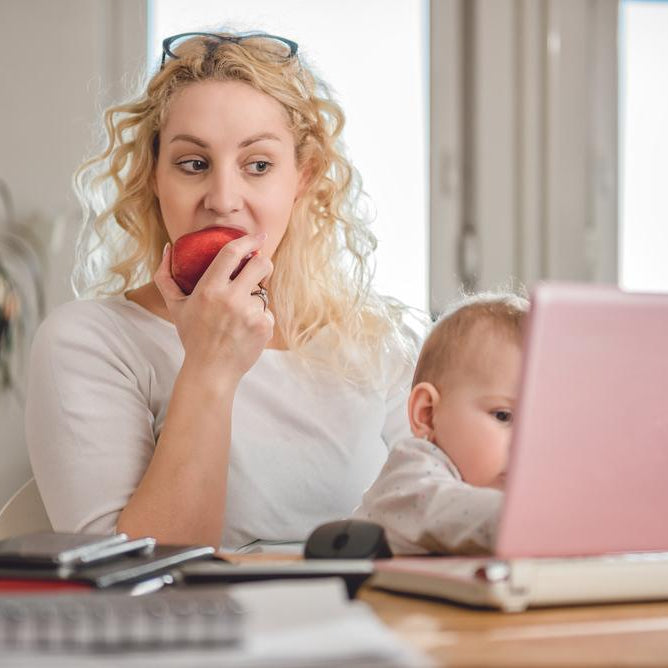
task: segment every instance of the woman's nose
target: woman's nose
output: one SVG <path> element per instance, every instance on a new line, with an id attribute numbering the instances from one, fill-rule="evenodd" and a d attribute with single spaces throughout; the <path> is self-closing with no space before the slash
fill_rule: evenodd
<path id="1" fill-rule="evenodd" d="M 204 200 L 204 207 L 209 210 L 220 216 L 227 216 L 238 211 L 243 207 L 242 184 L 236 169 L 230 168 L 222 168 L 211 173 L 211 176 L 207 183 L 207 189 Z"/>

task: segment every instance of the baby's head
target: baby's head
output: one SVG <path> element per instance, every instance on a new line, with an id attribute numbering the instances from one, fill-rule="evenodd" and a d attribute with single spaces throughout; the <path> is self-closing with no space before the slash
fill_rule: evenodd
<path id="1" fill-rule="evenodd" d="M 408 407 L 413 434 L 436 444 L 445 452 L 457 467 L 464 481 L 476 486 L 502 488 L 505 477 L 513 414 L 520 372 L 522 327 L 528 308 L 528 300 L 513 293 L 480 293 L 464 298 L 442 315 L 427 338 L 418 360 Z"/>

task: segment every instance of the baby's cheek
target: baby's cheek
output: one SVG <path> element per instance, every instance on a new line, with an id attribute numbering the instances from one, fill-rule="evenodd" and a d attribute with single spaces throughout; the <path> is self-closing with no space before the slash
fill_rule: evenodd
<path id="1" fill-rule="evenodd" d="M 503 443 L 498 440 L 491 439 L 482 445 L 482 442 L 475 461 L 471 462 L 471 468 L 476 480 L 476 484 L 482 486 L 487 486 L 493 483 L 506 468 L 507 458 L 507 449 Z"/>
<path id="2" fill-rule="evenodd" d="M 477 451 L 469 451 L 463 459 L 460 471 L 463 479 L 470 484 L 477 486 L 485 486 L 491 477 L 491 473 L 496 467 L 495 463 L 490 460 L 489 451 L 481 449 Z"/>

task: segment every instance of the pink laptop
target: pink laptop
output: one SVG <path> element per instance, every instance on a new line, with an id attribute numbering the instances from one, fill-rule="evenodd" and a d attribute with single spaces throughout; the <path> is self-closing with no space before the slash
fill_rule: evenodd
<path id="1" fill-rule="evenodd" d="M 627 294 L 614 287 L 589 285 L 543 284 L 534 293 L 525 345 L 523 369 L 505 504 L 496 551 L 502 557 L 567 556 L 668 549 L 668 313 L 668 295 Z"/>
<path id="2" fill-rule="evenodd" d="M 517 610 L 534 605 L 668 598 L 668 326 L 668 294 L 627 294 L 615 287 L 587 284 L 543 283 L 533 292 L 525 339 L 522 374 L 504 502 L 494 559 L 433 558 L 396 560 L 373 582 L 391 589 L 405 563 L 403 590 L 436 595 L 471 603 Z M 416 591 L 415 571 L 425 574 L 423 591 Z"/>

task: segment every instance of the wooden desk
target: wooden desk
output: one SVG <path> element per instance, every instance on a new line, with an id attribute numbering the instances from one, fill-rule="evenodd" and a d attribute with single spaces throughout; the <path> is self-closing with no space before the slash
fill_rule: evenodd
<path id="1" fill-rule="evenodd" d="M 488 666 L 501 667 L 544 666 L 668 666 L 668 602 L 655 603 L 577 607 L 534 610 L 517 614 L 467 608 L 442 602 L 399 595 L 364 587 L 357 597 L 370 604 L 381 619 L 398 634 L 436 660 L 438 665 L 451 667 Z"/>
<path id="2" fill-rule="evenodd" d="M 368 603 L 386 624 L 409 643 L 432 657 L 439 666 L 458 667 L 486 666 L 519 668 L 525 666 L 630 666 L 668 666 L 668 602 L 542 609 L 516 614 L 469 608 L 434 600 L 406 596 L 363 587 L 357 597 Z M 238 556 L 226 554 L 227 558 L 241 561 L 287 559 L 299 558 L 291 555 L 250 555 Z"/>

